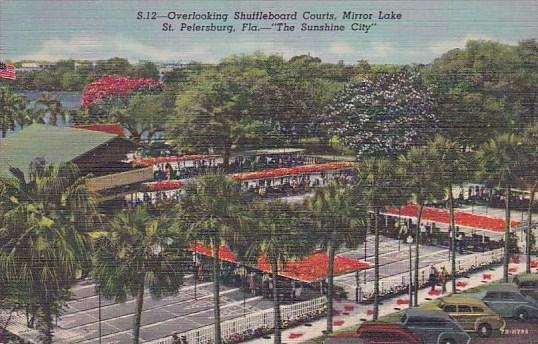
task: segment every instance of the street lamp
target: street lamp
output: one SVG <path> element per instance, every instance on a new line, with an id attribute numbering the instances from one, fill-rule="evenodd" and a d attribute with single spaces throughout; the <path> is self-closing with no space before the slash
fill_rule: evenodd
<path id="1" fill-rule="evenodd" d="M 406 243 L 408 244 L 409 250 L 409 306 L 410 308 L 413 304 L 413 295 L 412 290 L 413 292 L 412 279 L 412 251 L 412 245 L 414 240 L 412 236 L 413 235 L 408 235 L 406 239 Z"/>

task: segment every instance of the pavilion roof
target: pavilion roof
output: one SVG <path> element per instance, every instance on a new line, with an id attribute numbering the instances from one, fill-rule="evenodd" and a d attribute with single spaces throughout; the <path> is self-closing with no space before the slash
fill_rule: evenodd
<path id="1" fill-rule="evenodd" d="M 20 169 L 27 175 L 30 162 L 36 158 L 43 158 L 49 163 L 59 163 L 71 161 L 84 154 L 117 138 L 118 135 L 75 128 L 54 126 L 39 124 L 32 124 L 19 132 L 0 141 L 0 175 L 9 175 L 9 167 L 15 167 Z"/>
<path id="2" fill-rule="evenodd" d="M 119 136 L 120 137 L 125 138 L 125 131 L 123 127 L 118 123 L 111 123 L 107 124 L 95 124 L 79 125 L 75 125 L 74 128 L 82 129 L 99 132 L 107 133 Z"/>
<path id="3" fill-rule="evenodd" d="M 305 165 L 287 168 L 280 168 L 260 171 L 245 173 L 240 173 L 232 175 L 232 179 L 236 181 L 256 180 L 274 178 L 289 176 L 294 176 L 311 173 L 317 173 L 350 169 L 355 165 L 351 162 L 332 162 L 329 163 Z"/>
<path id="4" fill-rule="evenodd" d="M 455 222 L 456 226 L 489 231 L 499 233 L 504 232 L 505 222 L 504 218 L 497 218 L 469 213 L 467 212 L 455 211 Z M 425 221 L 449 225 L 449 210 L 425 207 L 422 216 L 422 220 Z M 384 214 L 395 216 L 400 216 L 410 218 L 418 218 L 419 208 L 416 204 L 411 203 L 399 209 L 393 208 L 386 208 Z M 515 228 L 522 223 L 518 221 L 511 221 L 511 228 Z"/>
<path id="5" fill-rule="evenodd" d="M 317 282 L 326 279 L 328 275 L 328 266 L 329 258 L 325 251 L 316 251 L 313 254 L 302 259 L 288 262 L 284 268 L 279 271 L 280 276 L 302 282 L 309 283 Z M 334 274 L 335 276 L 370 268 L 370 264 L 365 262 L 340 256 L 335 256 Z M 237 263 L 236 255 L 227 247 L 223 245 L 219 250 L 219 256 L 222 261 L 233 263 Z M 200 244 L 191 244 L 190 249 L 195 252 L 211 258 L 213 254 L 211 248 Z M 266 257 L 260 257 L 255 268 L 264 272 L 271 273 L 271 267 Z"/>

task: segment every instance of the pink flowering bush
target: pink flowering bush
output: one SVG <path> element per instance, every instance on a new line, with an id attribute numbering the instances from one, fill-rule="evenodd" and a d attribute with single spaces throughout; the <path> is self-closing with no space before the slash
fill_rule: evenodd
<path id="1" fill-rule="evenodd" d="M 82 98 L 82 107 L 87 109 L 95 105 L 106 101 L 114 97 L 126 97 L 134 92 L 144 90 L 153 90 L 158 88 L 162 85 L 159 81 L 148 79 L 134 79 L 122 76 L 105 76 L 88 84 L 84 90 Z"/>

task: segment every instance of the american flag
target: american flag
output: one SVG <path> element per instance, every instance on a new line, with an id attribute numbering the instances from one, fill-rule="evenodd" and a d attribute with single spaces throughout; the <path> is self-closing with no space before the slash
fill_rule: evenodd
<path id="1" fill-rule="evenodd" d="M 10 64 L 6 64 L 2 62 L 0 62 L 0 78 L 10 79 L 11 80 L 15 80 L 16 78 L 16 73 L 15 66 Z"/>

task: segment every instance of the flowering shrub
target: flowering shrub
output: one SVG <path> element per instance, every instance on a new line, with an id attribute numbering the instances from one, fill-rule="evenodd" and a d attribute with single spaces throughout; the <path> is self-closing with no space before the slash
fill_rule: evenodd
<path id="1" fill-rule="evenodd" d="M 235 344 L 250 340 L 255 338 L 259 338 L 270 334 L 274 332 L 274 328 L 266 325 L 253 330 L 252 329 L 246 330 L 240 333 L 234 334 L 224 339 L 223 342 L 225 344 Z M 284 329 L 297 326 L 299 325 L 317 320 L 325 316 L 327 311 L 326 307 L 322 307 L 324 308 L 318 310 L 303 314 L 294 318 L 288 319 L 283 320 L 281 324 L 281 329 Z"/>
<path id="2" fill-rule="evenodd" d="M 107 100 L 113 97 L 126 97 L 134 92 L 146 89 L 152 90 L 160 87 L 161 83 L 159 81 L 148 79 L 133 79 L 121 76 L 105 76 L 88 84 L 84 90 L 82 97 L 82 107 L 86 109 L 96 104 Z"/>
<path id="3" fill-rule="evenodd" d="M 434 113 L 434 99 L 431 91 L 421 86 L 416 76 L 406 72 L 396 74 L 383 74 L 375 75 L 368 79 L 346 86 L 326 109 L 320 120 L 328 128 L 330 133 L 337 136 L 341 143 L 345 146 L 356 149 L 359 159 L 363 156 L 380 155 L 397 155 L 405 152 L 410 148 L 425 142 L 437 124 L 437 119 Z"/>

